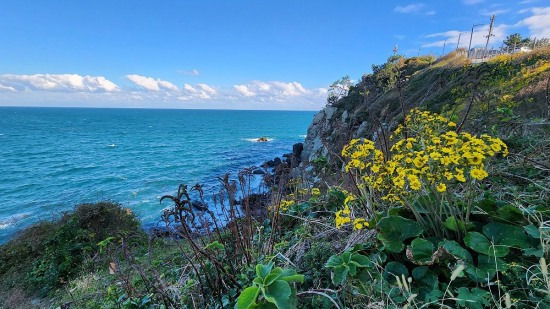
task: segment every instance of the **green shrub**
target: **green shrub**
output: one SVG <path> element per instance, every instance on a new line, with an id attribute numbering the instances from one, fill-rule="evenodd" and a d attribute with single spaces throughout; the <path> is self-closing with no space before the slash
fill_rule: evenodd
<path id="1" fill-rule="evenodd" d="M 26 229 L 6 244 L 0 247 L 0 290 L 6 290 L 15 286 L 25 286 L 29 291 L 40 295 L 44 295 L 61 286 L 81 271 L 99 251 L 99 243 L 109 237 L 126 235 L 130 233 L 136 233 L 141 234 L 140 223 L 129 209 L 124 209 L 118 204 L 107 202 L 100 202 L 93 204 L 84 204 L 77 206 L 73 212 L 65 213 L 59 220 L 39 222 Z"/>

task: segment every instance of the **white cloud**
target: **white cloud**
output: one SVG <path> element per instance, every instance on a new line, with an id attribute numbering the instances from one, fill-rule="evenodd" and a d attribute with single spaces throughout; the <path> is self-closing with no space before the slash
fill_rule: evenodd
<path id="1" fill-rule="evenodd" d="M 246 85 L 234 85 L 233 87 L 242 95 L 247 97 L 251 97 L 256 95 L 256 93 L 251 92 Z"/>
<path id="2" fill-rule="evenodd" d="M 178 70 L 177 72 L 185 75 L 196 76 L 200 75 L 200 73 L 197 69 L 193 69 L 188 71 L 184 70 Z"/>
<path id="3" fill-rule="evenodd" d="M 194 86 L 186 83 L 185 85 L 184 83 L 181 93 L 181 95 L 177 98 L 183 101 L 187 101 L 195 99 L 209 99 L 218 93 L 215 88 L 209 85 L 202 83 L 198 84 Z"/>
<path id="4" fill-rule="evenodd" d="M 0 91 L 16 91 L 16 89 L 12 87 L 8 86 L 3 86 L 5 85 L 0 84 Z"/>
<path id="5" fill-rule="evenodd" d="M 430 16 L 437 14 L 436 13 L 436 11 L 432 10 L 427 12 L 426 11 L 425 15 Z"/>
<path id="6" fill-rule="evenodd" d="M 457 45 L 459 34 L 462 33 L 459 47 L 464 48 L 468 48 L 471 32 L 469 31 L 450 30 L 452 31 L 449 31 L 427 35 L 426 38 L 442 38 L 439 40 L 423 44 L 422 47 L 426 48 L 429 47 L 442 47 L 445 43 L 448 46 Z M 485 46 L 487 40 L 486 36 L 488 33 L 488 26 L 484 26 L 475 28 L 472 37 L 472 47 Z M 493 46 L 496 42 L 499 47 L 502 41 L 506 36 L 507 30 L 510 26 L 502 24 L 494 27 L 493 29 L 491 38 L 489 42 L 489 46 Z"/>
<path id="7" fill-rule="evenodd" d="M 216 94 L 216 90 L 212 87 L 206 84 L 202 83 L 198 84 L 197 83 L 197 88 L 198 87 L 203 91 L 211 95 L 215 95 Z"/>
<path id="8" fill-rule="evenodd" d="M 484 0 L 462 0 L 463 3 L 467 5 L 473 5 L 478 4 L 484 2 Z"/>
<path id="9" fill-rule="evenodd" d="M 293 97 L 301 96 L 310 94 L 311 91 L 303 87 L 300 83 L 296 82 L 268 81 L 270 82 L 258 81 L 253 81 L 247 84 L 235 85 L 234 84 L 234 88 L 240 95 L 248 97 L 257 96 L 263 96 L 276 98 Z"/>
<path id="10" fill-rule="evenodd" d="M 0 76 L 0 81 L 4 86 L 0 89 L 6 89 L 14 91 L 17 90 L 21 91 L 26 90 L 57 91 L 88 92 L 113 92 L 121 90 L 117 85 L 101 76 L 83 76 L 76 74 L 43 74 L 25 75 L 5 74 Z"/>
<path id="11" fill-rule="evenodd" d="M 172 91 L 176 91 L 178 90 L 177 86 L 170 82 L 159 79 L 155 79 L 153 78 L 135 74 L 129 74 L 131 75 L 126 75 L 127 79 L 138 86 L 147 90 L 154 91 L 167 90 Z"/>
<path id="12" fill-rule="evenodd" d="M 227 87 L 219 87 L 204 83 L 191 84 L 185 83 L 179 87 L 167 81 L 136 74 L 127 75 L 126 78 L 134 84 L 120 87 L 102 77 L 96 77 L 65 74 L 57 75 L 50 74 L 20 75 L 6 74 L 0 76 L 0 105 L 5 104 L 20 106 L 80 106 L 105 107 L 210 108 L 249 109 L 319 110 L 326 104 L 327 88 L 306 88 L 300 82 L 270 81 L 262 81 L 256 80 Z M 135 85 L 141 89 L 136 89 Z"/>
<path id="13" fill-rule="evenodd" d="M 418 3 L 416 4 L 412 4 L 404 6 L 398 6 L 394 8 L 394 11 L 400 13 L 407 14 L 412 13 L 416 13 L 420 11 L 424 6 L 424 4 L 422 3 Z"/>
<path id="14" fill-rule="evenodd" d="M 524 19 L 517 24 L 517 26 L 524 26 L 528 28 L 530 33 L 530 36 L 540 38 L 546 37 L 550 37 L 550 7 L 539 8 L 531 8 L 530 10 L 533 15 Z"/>

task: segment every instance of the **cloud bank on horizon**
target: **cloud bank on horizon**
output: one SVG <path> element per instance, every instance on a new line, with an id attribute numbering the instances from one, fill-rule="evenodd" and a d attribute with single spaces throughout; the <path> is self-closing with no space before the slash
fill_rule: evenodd
<path id="1" fill-rule="evenodd" d="M 6 102 L 18 102 L 12 105 L 36 106 L 81 106 L 113 107 L 117 106 L 132 107 L 226 108 L 230 107 L 238 109 L 294 109 L 313 110 L 320 109 L 325 103 L 327 89 L 323 88 L 311 89 L 306 89 L 298 82 L 266 81 L 251 81 L 247 83 L 237 84 L 232 87 L 226 88 L 201 83 L 193 84 L 185 83 L 179 87 L 173 83 L 162 79 L 133 74 L 125 75 L 129 85 L 120 86 L 102 76 L 81 76 L 77 74 L 42 74 L 26 75 L 0 74 L 0 99 Z M 40 102 L 36 105 L 32 102 Z"/>
<path id="2" fill-rule="evenodd" d="M 79 71 L 56 73 L 41 72 L 34 74 L 16 74 L 0 71 L 0 105 L 19 106 L 126 107 L 171 108 L 193 108 L 315 110 L 322 108 L 325 104 L 329 81 L 307 81 L 290 78 L 286 80 L 260 78 L 248 75 L 245 79 L 236 74 L 226 74 L 225 82 L 211 79 L 217 73 L 215 69 L 208 70 L 197 64 L 182 70 L 176 68 L 157 74 L 140 73 L 140 68 L 117 74 L 104 67 L 105 72 L 99 70 L 92 74 Z M 494 26 L 491 44 L 498 48 L 507 35 L 517 32 L 536 38 L 550 37 L 550 7 L 540 6 L 545 2 L 538 0 L 526 0 L 506 5 L 483 0 L 461 0 L 456 2 L 463 7 L 475 13 L 477 17 L 459 23 L 466 26 L 462 29 L 439 26 L 442 31 L 420 32 L 426 30 L 416 30 L 417 33 L 404 32 L 389 34 L 390 39 L 405 44 L 408 40 L 424 50 L 440 50 L 444 45 L 453 47 L 462 33 L 461 47 L 468 47 L 471 20 L 484 20 L 493 14 L 509 17 Z M 427 0 L 423 2 L 409 3 L 385 8 L 388 15 L 399 19 L 416 20 L 419 24 L 425 20 L 432 20 L 441 14 L 441 8 Z M 485 46 L 488 25 L 476 27 L 472 37 L 472 46 Z M 369 61 L 360 60 L 352 58 L 345 60 L 363 73 L 368 72 Z M 403 54 L 410 56 L 416 55 L 417 49 L 404 49 Z M 232 67 L 240 64 L 229 64 L 226 68 L 232 73 Z M 380 57 L 387 57 L 391 51 L 381 53 Z M 337 62 L 342 57 L 333 57 Z M 252 61 L 246 65 L 255 66 Z M 321 61 L 317 66 L 325 65 Z M 518 9 L 518 5 L 522 5 L 522 9 Z M 340 49 L 349 48 L 344 45 Z M 340 76 L 333 76 L 334 80 Z M 309 87 L 304 85 L 318 85 Z"/>

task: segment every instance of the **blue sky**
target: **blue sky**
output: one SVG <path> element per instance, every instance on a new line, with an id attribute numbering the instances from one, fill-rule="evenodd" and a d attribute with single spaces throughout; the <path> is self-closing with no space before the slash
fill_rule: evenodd
<path id="1" fill-rule="evenodd" d="M 443 1 L 223 1 L 206 0 L 198 1 L 55 1 L 1 0 L 0 8 L 0 105 L 120 107 L 261 109 L 317 110 L 325 104 L 327 85 L 345 74 L 356 80 L 369 71 L 372 63 L 383 63 L 397 43 L 400 53 L 410 56 L 421 54 L 441 54 L 444 40 L 448 39 L 447 50 L 456 47 L 457 33 L 469 31 L 473 23 L 488 24 L 491 13 L 497 14 L 495 34 L 490 45 L 499 46 L 507 34 L 518 32 L 526 36 L 550 37 L 550 2 L 542 0 L 509 1 L 469 0 Z M 482 45 L 486 29 L 479 27 L 474 36 L 474 45 Z M 470 34 L 464 34 L 461 42 L 467 43 Z"/>

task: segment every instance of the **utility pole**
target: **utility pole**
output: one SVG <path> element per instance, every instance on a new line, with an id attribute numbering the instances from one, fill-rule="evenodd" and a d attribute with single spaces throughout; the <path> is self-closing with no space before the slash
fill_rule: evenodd
<path id="1" fill-rule="evenodd" d="M 447 39 L 445 39 L 443 47 L 442 56 L 445 54 L 445 50 L 446 44 Z"/>
<path id="2" fill-rule="evenodd" d="M 418 51 L 418 55 L 417 56 L 421 55 L 420 54 L 421 48 L 419 48 Z"/>
<path id="3" fill-rule="evenodd" d="M 495 15 L 492 15 L 490 19 L 489 33 L 488 34 L 486 37 L 487 37 L 487 39 L 484 52 L 484 57 L 487 50 L 489 41 L 491 36 L 495 36 L 492 33 L 495 17 Z"/>
<path id="4" fill-rule="evenodd" d="M 473 32 L 475 27 L 481 26 L 484 24 L 475 24 L 472 26 L 470 40 L 468 50 L 468 59 L 470 56 L 470 52 L 473 35 Z"/>
<path id="5" fill-rule="evenodd" d="M 465 33 L 463 32 L 462 32 L 460 33 L 459 34 L 457 44 L 456 50 L 460 49 L 459 48 L 460 41 L 462 33 L 463 34 Z"/>

